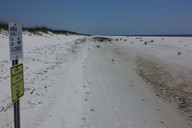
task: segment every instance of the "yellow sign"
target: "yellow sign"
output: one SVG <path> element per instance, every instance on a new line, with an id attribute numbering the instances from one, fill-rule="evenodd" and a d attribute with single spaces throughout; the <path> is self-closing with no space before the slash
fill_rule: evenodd
<path id="1" fill-rule="evenodd" d="M 24 80 L 23 75 L 23 64 L 18 64 L 18 65 L 11 67 L 11 82 L 12 98 L 12 102 L 14 102 L 18 100 L 18 99 L 24 95 L 24 83 L 23 78 Z"/>

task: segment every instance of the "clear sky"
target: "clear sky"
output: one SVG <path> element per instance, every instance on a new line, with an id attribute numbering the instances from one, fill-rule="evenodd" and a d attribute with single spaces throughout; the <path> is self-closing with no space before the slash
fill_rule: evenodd
<path id="1" fill-rule="evenodd" d="M 5 22 L 10 21 L 16 21 L 21 23 L 26 26 L 46 26 L 55 29 L 64 29 L 81 33 L 94 34 L 108 35 L 145 34 L 192 34 L 192 0 L 1 0 L 0 7 L 0 20 Z"/>

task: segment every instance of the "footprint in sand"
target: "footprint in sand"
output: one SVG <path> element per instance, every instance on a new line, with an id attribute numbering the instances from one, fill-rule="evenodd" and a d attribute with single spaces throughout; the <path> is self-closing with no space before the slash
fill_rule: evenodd
<path id="1" fill-rule="evenodd" d="M 84 98 L 84 102 L 85 100 L 87 103 L 88 99 L 89 98 Z"/>
<path id="2" fill-rule="evenodd" d="M 85 85 L 83 85 L 83 88 L 87 88 L 87 86 Z"/>
<path id="3" fill-rule="evenodd" d="M 90 111 L 93 112 L 95 111 L 95 108 L 91 108 Z"/>
<path id="4" fill-rule="evenodd" d="M 86 117 L 82 117 L 81 120 L 86 121 L 87 121 L 87 118 Z"/>

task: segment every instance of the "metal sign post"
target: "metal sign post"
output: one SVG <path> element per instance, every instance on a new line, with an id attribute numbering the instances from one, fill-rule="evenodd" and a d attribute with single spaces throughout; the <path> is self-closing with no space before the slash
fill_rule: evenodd
<path id="1" fill-rule="evenodd" d="M 14 104 L 14 127 L 16 128 L 20 128 L 20 103 L 19 98 Z M 14 66 L 18 64 L 18 59 L 13 61 L 12 62 L 12 66 Z M 12 97 L 13 97 L 13 96 L 12 95 Z"/>
<path id="2" fill-rule="evenodd" d="M 19 98 L 24 95 L 23 76 L 23 67 L 22 63 L 21 65 L 18 65 L 18 59 L 23 57 L 23 50 L 22 33 L 22 25 L 18 23 L 10 22 L 9 25 L 9 40 L 10 58 L 11 62 L 12 60 L 11 75 L 11 83 L 12 97 L 12 101 L 14 104 L 14 127 L 16 128 L 20 128 L 20 105 Z M 20 67 L 22 66 L 22 68 Z"/>

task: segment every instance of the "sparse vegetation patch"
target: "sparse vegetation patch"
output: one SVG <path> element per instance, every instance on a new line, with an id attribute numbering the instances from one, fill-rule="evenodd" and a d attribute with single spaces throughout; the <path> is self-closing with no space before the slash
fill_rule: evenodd
<path id="1" fill-rule="evenodd" d="M 45 27 L 23 27 L 23 31 L 27 31 L 33 34 L 38 35 L 43 35 L 40 33 L 44 33 L 48 34 L 48 32 L 50 32 L 56 34 L 65 34 L 80 35 L 84 35 L 91 36 L 87 34 L 81 34 L 79 33 L 66 30 L 57 30 Z M 6 30 L 7 32 L 8 28 L 8 24 L 6 23 L 0 23 L 0 30 Z"/>

